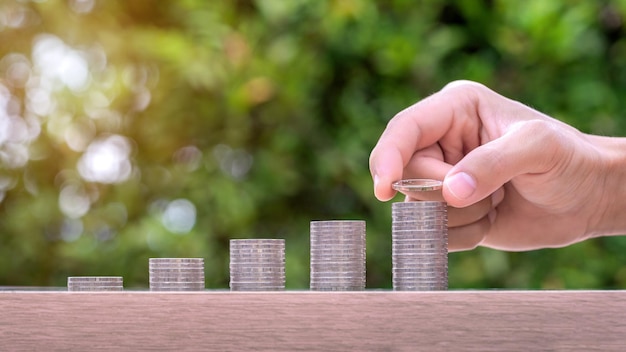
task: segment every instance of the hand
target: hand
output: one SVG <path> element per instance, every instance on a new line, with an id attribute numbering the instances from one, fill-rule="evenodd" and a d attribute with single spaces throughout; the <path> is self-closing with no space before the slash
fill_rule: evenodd
<path id="1" fill-rule="evenodd" d="M 624 218 L 619 214 L 623 193 L 612 194 L 626 181 L 626 144 L 623 139 L 587 135 L 568 125 L 500 95 L 477 83 L 461 81 L 451 83 L 439 92 L 398 113 L 389 123 L 370 156 L 370 169 L 374 180 L 375 196 L 381 200 L 390 200 L 395 193 L 390 184 L 396 180 L 410 178 L 429 178 L 443 180 L 442 199 L 448 203 L 449 249 L 453 251 L 472 249 L 478 245 L 512 251 L 564 246 L 593 236 L 618 233 L 626 229 L 626 225 L 610 217 Z"/>

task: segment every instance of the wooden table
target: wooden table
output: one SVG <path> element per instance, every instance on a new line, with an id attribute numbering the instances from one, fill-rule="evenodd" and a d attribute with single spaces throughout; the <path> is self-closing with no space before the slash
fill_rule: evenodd
<path id="1" fill-rule="evenodd" d="M 105 350 L 231 351 L 254 350 L 291 351 L 299 350 L 346 351 L 555 351 L 626 351 L 626 291 L 477 291 L 409 292 L 374 291 L 328 293 L 324 292 L 292 291 L 269 293 L 210 291 L 187 293 L 164 293 L 129 291 L 105 293 L 0 291 L 0 351 L 26 350 L 30 351 Z"/>

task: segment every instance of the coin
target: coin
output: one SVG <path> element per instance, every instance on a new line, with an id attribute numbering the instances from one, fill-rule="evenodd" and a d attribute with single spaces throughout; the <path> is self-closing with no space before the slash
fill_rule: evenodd
<path id="1" fill-rule="evenodd" d="M 98 276 L 82 276 L 80 277 L 68 277 L 67 281 L 67 285 L 68 291 L 119 291 L 123 290 L 123 277 L 112 277 L 108 276 L 104 277 Z"/>
<path id="2" fill-rule="evenodd" d="M 429 179 L 404 179 L 392 183 L 392 189 L 402 192 L 423 192 L 440 190 L 442 187 L 442 182 L 437 180 Z"/>

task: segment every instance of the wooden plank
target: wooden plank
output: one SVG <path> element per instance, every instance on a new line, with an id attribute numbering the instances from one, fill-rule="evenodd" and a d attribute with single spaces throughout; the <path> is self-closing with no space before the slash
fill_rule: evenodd
<path id="1" fill-rule="evenodd" d="M 272 293 L 239 293 L 224 291 L 210 291 L 190 293 L 165 293 L 125 291 L 116 293 L 24 292 L 0 292 L 0 350 L 175 350 L 233 351 L 250 350 L 292 351 L 296 350 L 389 351 L 538 351 L 543 350 L 626 351 L 626 291 L 482 291 L 404 292 L 377 291 L 329 293 L 325 292 L 291 291 Z"/>

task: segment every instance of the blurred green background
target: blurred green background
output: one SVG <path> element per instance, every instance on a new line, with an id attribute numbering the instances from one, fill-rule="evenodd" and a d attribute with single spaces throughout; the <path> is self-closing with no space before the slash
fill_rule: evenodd
<path id="1" fill-rule="evenodd" d="M 626 42 L 625 33 L 626 1 L 491 1 L 237 0 L 124 1 L 102 0 L 1 0 L 0 9 L 0 286 L 64 286 L 68 275 L 122 275 L 128 289 L 148 287 L 148 257 L 205 257 L 207 288 L 228 289 L 228 241 L 232 238 L 286 238 L 287 288 L 307 289 L 309 272 L 308 235 L 310 219 L 367 219 L 368 288 L 391 288 L 390 204 L 375 200 L 368 168 L 368 156 L 388 120 L 398 111 L 456 79 L 473 79 L 590 133 L 626 136 Z M 483 249 L 450 255 L 450 288 L 626 288 L 626 238 L 614 237 L 588 241 L 565 248 L 514 253 Z"/>

